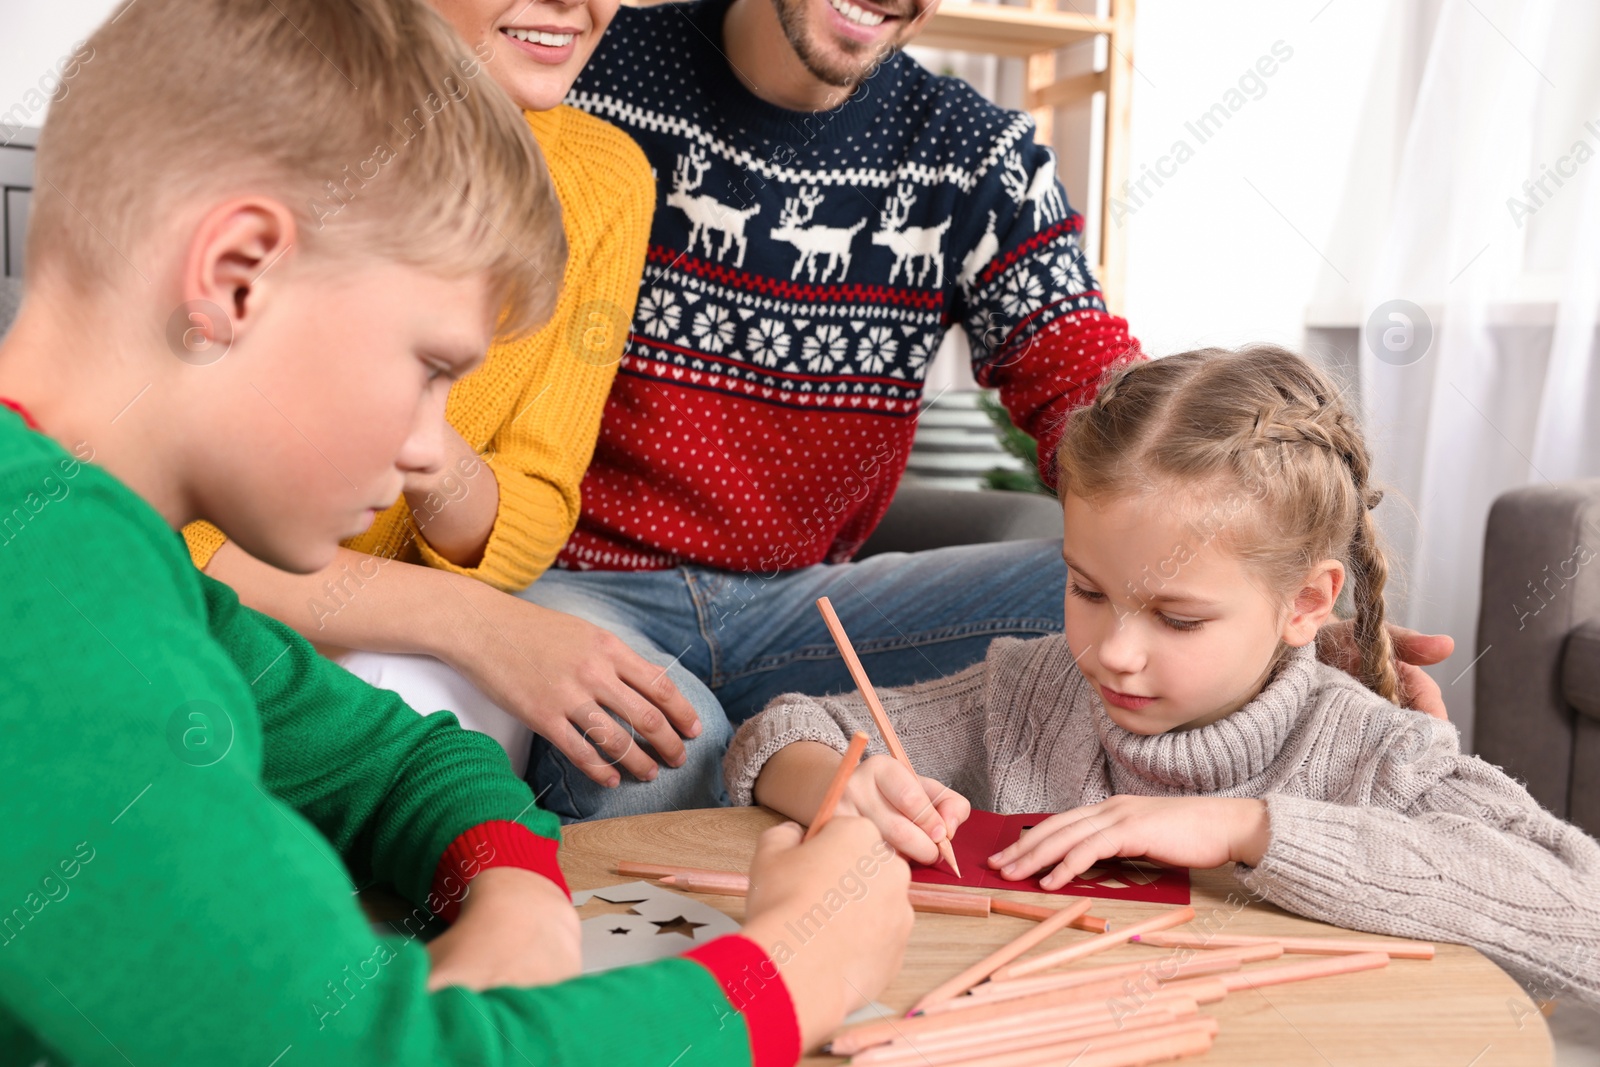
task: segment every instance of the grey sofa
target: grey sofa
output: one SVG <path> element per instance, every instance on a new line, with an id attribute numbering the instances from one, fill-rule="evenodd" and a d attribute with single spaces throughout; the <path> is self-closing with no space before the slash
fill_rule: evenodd
<path id="1" fill-rule="evenodd" d="M 1475 746 L 1479 754 L 1524 782 L 1539 803 L 1594 835 L 1600 836 L 1600 479 L 1518 489 L 1501 497 L 1492 508 L 1487 529 L 1477 654 Z"/>
<path id="2" fill-rule="evenodd" d="M 1038 538 L 1060 538 L 1063 532 L 1060 506 L 1054 499 L 1035 493 L 992 490 L 967 491 L 925 487 L 911 481 L 903 481 L 882 521 L 855 558 L 864 558 L 889 551 L 918 551 L 939 547 Z"/>

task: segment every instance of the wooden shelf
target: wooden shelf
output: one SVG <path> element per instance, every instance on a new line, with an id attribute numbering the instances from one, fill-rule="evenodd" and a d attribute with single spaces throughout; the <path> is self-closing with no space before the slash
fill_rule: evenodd
<path id="1" fill-rule="evenodd" d="M 941 4 L 928 26 L 914 40 L 915 45 L 1015 57 L 1025 57 L 1051 51 L 1113 31 L 1112 20 L 1074 13 L 954 1 Z"/>
<path id="2" fill-rule="evenodd" d="M 1025 60 L 1024 107 L 1035 120 L 1037 142 L 1053 145 L 1056 110 L 1103 94 L 1105 102 L 1100 121 L 1103 141 L 1098 204 L 1084 206 L 1098 215 L 1099 261 L 1095 272 L 1109 309 L 1117 313 L 1121 308 L 1126 255 L 1125 237 L 1110 211 L 1111 202 L 1127 177 L 1132 60 L 1133 0 L 1108 0 L 1106 16 L 1059 10 L 1059 0 L 1026 0 L 1026 6 L 946 0 L 913 43 L 922 46 Z M 1099 38 L 1107 40 L 1104 69 L 1060 77 L 1056 53 L 1061 48 Z"/>

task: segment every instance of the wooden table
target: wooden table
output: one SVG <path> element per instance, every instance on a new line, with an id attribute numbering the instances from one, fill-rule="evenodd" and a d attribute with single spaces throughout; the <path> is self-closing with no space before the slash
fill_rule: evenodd
<path id="1" fill-rule="evenodd" d="M 1358 1064 L 1388 1067 L 1417 1064 L 1469 1067 L 1552 1064 L 1552 1046 L 1543 1018 L 1516 982 L 1474 949 L 1441 943 L 1433 961 L 1393 960 L 1387 969 L 1230 994 L 1225 1000 L 1201 1009 L 1221 1020 L 1221 1031 L 1211 1052 L 1194 1063 L 1279 1067 L 1301 1064 L 1335 1067 Z M 560 862 L 574 891 L 633 880 L 615 874 L 614 862 L 627 859 L 746 871 L 759 833 L 780 820 L 766 809 L 746 808 L 678 812 L 599 821 L 566 827 Z M 908 1008 L 920 995 L 1030 927 L 1030 921 L 997 915 L 984 919 L 918 914 L 902 972 L 878 1000 L 897 1012 Z M 1227 869 L 1192 871 L 1192 904 L 1202 917 L 1215 908 L 1228 915 L 1225 933 L 1313 936 L 1341 933 L 1333 927 L 1296 917 L 1271 905 L 1252 903 L 1235 912 L 1238 886 Z M 1163 910 L 1154 905 L 1100 901 L 1092 909 L 1118 926 Z M 1101 954 L 1096 963 L 1159 958 L 1159 950 L 1129 945 Z M 743 899 L 708 895 L 704 900 L 742 921 Z M 802 1061 L 810 1067 L 832 1067 L 842 1060 L 816 1055 Z M 1005 893 L 1020 899 L 1057 904 L 1062 900 L 1029 893 Z"/>

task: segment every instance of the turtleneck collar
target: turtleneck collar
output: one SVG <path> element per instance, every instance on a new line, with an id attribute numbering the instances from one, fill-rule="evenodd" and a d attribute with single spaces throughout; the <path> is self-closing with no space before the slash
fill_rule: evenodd
<path id="1" fill-rule="evenodd" d="M 1265 688 L 1246 705 L 1217 722 L 1196 729 L 1151 735 L 1134 734 L 1113 723 L 1098 699 L 1093 702 L 1096 728 L 1112 772 L 1112 792 L 1165 793 L 1210 793 L 1232 789 L 1263 773 L 1277 757 L 1305 707 L 1316 682 L 1315 645 L 1291 650 Z M 1125 788 L 1131 778 L 1145 783 L 1145 788 Z"/>

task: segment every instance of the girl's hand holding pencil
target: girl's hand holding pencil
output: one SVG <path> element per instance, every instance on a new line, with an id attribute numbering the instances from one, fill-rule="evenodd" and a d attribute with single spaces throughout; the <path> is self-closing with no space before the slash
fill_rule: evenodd
<path id="1" fill-rule="evenodd" d="M 851 775 L 838 809 L 840 814 L 854 814 L 868 819 L 876 826 L 887 842 L 904 855 L 922 864 L 933 865 L 940 861 L 938 843 L 949 839 L 970 814 L 972 806 L 967 799 L 934 779 L 917 775 L 891 756 L 880 755 L 867 758 Z"/>
<path id="2" fill-rule="evenodd" d="M 920 776 L 892 756 L 872 756 L 858 766 L 846 757 L 853 769 L 836 806 L 839 814 L 858 815 L 870 820 L 894 849 L 919 863 L 932 865 L 941 861 L 940 842 L 947 842 L 972 811 L 969 800 L 934 779 Z M 824 796 L 825 786 L 842 765 L 840 754 L 825 744 L 800 740 L 783 747 L 766 762 L 754 786 L 754 799 L 767 807 L 802 821 L 812 821 Z"/>
<path id="3" fill-rule="evenodd" d="M 1270 843 L 1270 827 L 1266 802 L 1262 799 L 1209 797 L 1156 797 L 1117 795 L 1103 802 L 1054 815 L 1023 833 L 1015 843 L 989 858 L 989 864 L 1008 879 L 1023 879 L 1054 863 L 1056 868 L 1040 880 L 1045 889 L 1057 889 L 1104 859 L 1116 857 L 1145 857 L 1158 863 L 1195 868 L 1212 868 L 1235 862 L 1256 867 Z"/>

